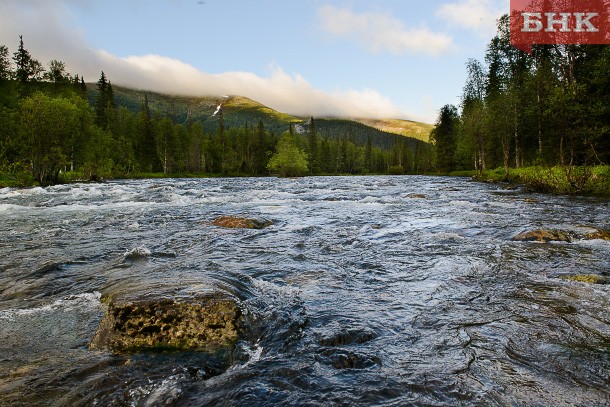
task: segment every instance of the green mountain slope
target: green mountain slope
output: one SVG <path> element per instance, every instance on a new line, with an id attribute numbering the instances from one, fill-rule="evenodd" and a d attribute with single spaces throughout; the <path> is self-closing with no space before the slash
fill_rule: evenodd
<path id="1" fill-rule="evenodd" d="M 415 138 L 425 142 L 429 142 L 430 134 L 434 126 L 430 124 L 398 119 L 357 119 L 355 120 L 363 124 L 377 129 L 386 132 Z"/>
<path id="2" fill-rule="evenodd" d="M 247 126 L 256 126 L 261 120 L 267 129 L 278 135 L 288 130 L 292 122 L 296 126 L 297 132 L 306 133 L 309 127 L 309 118 L 297 117 L 277 111 L 251 99 L 240 96 L 210 96 L 198 97 L 176 96 L 114 86 L 115 104 L 136 113 L 141 110 L 145 95 L 147 97 L 150 110 L 156 115 L 169 117 L 176 123 L 201 122 L 206 132 L 215 132 L 218 127 L 220 114 L 215 114 L 221 105 L 224 123 L 226 128 Z M 344 134 L 358 144 L 365 145 L 369 136 L 373 145 L 386 149 L 391 148 L 397 141 L 406 140 L 409 147 L 414 147 L 419 143 L 428 141 L 429 132 L 433 126 L 425 124 L 399 120 L 376 120 L 316 119 L 317 130 L 320 134 L 333 138 L 342 137 Z M 90 102 L 94 105 L 97 95 L 96 84 L 88 84 Z"/>

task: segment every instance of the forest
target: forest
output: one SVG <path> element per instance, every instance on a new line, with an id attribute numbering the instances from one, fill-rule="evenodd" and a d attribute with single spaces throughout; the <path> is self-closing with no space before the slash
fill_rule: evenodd
<path id="1" fill-rule="evenodd" d="M 420 173 L 432 170 L 433 149 L 430 144 L 408 137 L 386 134 L 355 122 L 339 120 L 304 118 L 285 123 L 284 129 L 266 115 L 224 117 L 224 108 L 215 113 L 214 120 L 195 120 L 186 111 L 178 114 L 151 108 L 148 95 L 144 93 L 135 110 L 133 101 L 117 100 L 111 81 L 103 71 L 94 86 L 87 83 L 81 75 L 67 73 L 64 61 L 51 60 L 47 69 L 29 53 L 20 36 L 18 49 L 11 55 L 7 46 L 0 45 L 0 167 L 0 185 L 10 186 L 49 185 L 76 180 L 97 180 L 119 178 L 169 176 L 289 176 L 355 174 L 391 174 Z"/>
<path id="2" fill-rule="evenodd" d="M 607 166 L 610 161 L 610 45 L 534 45 L 532 56 L 510 45 L 510 18 L 506 15 L 499 20 L 497 33 L 487 45 L 484 62 L 472 59 L 467 62 L 467 75 L 460 106 L 446 105 L 441 109 L 431 138 L 435 145 L 435 160 L 439 171 L 475 170 L 484 177 L 490 177 L 492 169 L 501 178 L 532 177 L 543 186 L 563 192 L 565 188 L 553 188 L 552 184 L 570 184 L 573 192 L 578 192 L 590 182 L 606 183 L 602 188 L 609 192 L 610 172 Z"/>

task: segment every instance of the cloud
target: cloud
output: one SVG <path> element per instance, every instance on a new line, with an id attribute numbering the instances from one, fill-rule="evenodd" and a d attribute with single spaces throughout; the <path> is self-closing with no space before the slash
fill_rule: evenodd
<path id="1" fill-rule="evenodd" d="M 388 99 L 372 89 L 339 91 L 329 93 L 316 89 L 299 74 L 288 74 L 278 66 L 272 66 L 269 76 L 263 77 L 247 72 L 229 72 L 218 74 L 205 73 L 190 65 L 178 60 L 158 55 L 133 56 L 125 58 L 120 58 L 105 52 L 95 52 L 101 66 L 106 67 L 105 72 L 113 83 L 152 91 L 194 96 L 211 95 L 239 95 L 251 98 L 280 111 L 302 116 L 314 115 L 319 116 L 384 117 L 401 117 L 406 115 Z"/>
<path id="2" fill-rule="evenodd" d="M 45 64 L 52 59 L 64 60 L 68 72 L 82 74 L 87 81 L 96 81 L 102 69 L 113 84 L 163 93 L 192 96 L 242 95 L 251 98 L 279 111 L 301 116 L 327 116 L 397 118 L 413 117 L 397 106 L 389 99 L 373 89 L 324 91 L 315 88 L 299 74 L 288 74 L 278 66 L 272 66 L 268 75 L 263 77 L 247 72 L 229 72 L 217 74 L 206 73 L 185 62 L 159 55 L 149 55 L 120 57 L 104 51 L 91 48 L 77 28 L 71 25 L 72 21 L 65 6 L 66 2 L 61 0 L 3 0 L 0 4 L 0 39 L 13 39 L 14 43 L 5 44 L 13 51 L 17 49 L 18 35 L 23 34 L 26 47 L 34 57 Z"/>
<path id="3" fill-rule="evenodd" d="M 482 36 L 487 37 L 494 34 L 496 30 L 497 20 L 504 14 L 509 12 L 510 8 L 509 0 L 460 0 L 457 2 L 444 4 L 437 9 L 436 16 L 448 22 L 453 25 L 475 31 Z"/>
<path id="4" fill-rule="evenodd" d="M 321 27 L 326 32 L 338 37 L 352 39 L 374 53 L 385 51 L 395 54 L 413 53 L 418 54 L 438 55 L 448 50 L 452 44 L 452 38 L 446 35 L 432 32 L 427 27 L 413 28 L 407 28 L 402 21 L 395 18 L 388 14 L 370 12 L 358 14 L 347 8 L 340 8 L 325 4 L 318 9 L 318 15 Z"/>

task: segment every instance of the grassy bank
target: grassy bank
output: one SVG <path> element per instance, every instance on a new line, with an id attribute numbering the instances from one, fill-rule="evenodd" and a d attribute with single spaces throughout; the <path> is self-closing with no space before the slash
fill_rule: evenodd
<path id="1" fill-rule="evenodd" d="M 580 167 L 542 167 L 537 166 L 515 169 L 510 169 L 507 174 L 503 168 L 488 170 L 474 176 L 478 180 L 488 182 L 506 182 L 525 185 L 531 190 L 537 192 L 574 195 L 593 195 L 610 196 L 610 166 Z"/>

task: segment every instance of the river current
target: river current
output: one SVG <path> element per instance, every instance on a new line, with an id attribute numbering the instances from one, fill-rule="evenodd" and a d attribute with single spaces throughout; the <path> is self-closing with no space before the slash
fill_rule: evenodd
<path id="1" fill-rule="evenodd" d="M 467 406 L 597 406 L 610 405 L 610 286 L 568 281 L 559 277 L 574 274 L 610 274 L 610 242 L 598 240 L 543 244 L 511 241 L 521 231 L 539 228 L 610 227 L 609 200 L 541 195 L 455 178 L 406 176 L 402 177 L 367 177 L 137 180 L 24 189 L 0 189 L 0 406 L 78 405 L 117 406 L 193 405 L 252 406 L 280 405 L 317 406 Z M 219 290 L 237 299 L 250 324 L 247 337 L 239 342 L 228 367 L 198 352 L 118 354 L 88 348 L 103 313 L 104 296 L 186 297 Z M 224 214 L 272 220 L 273 226 L 260 230 L 221 229 L 210 222 Z"/>

